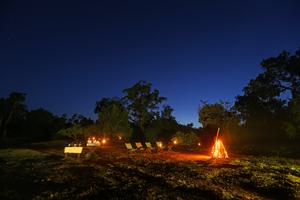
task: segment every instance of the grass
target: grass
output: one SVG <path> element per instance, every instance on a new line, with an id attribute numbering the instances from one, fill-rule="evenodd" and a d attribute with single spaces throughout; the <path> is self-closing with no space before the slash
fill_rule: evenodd
<path id="1" fill-rule="evenodd" d="M 168 156 L 169 153 L 148 155 L 138 154 L 129 155 L 125 152 L 104 150 L 93 153 L 91 157 L 84 157 L 80 160 L 72 159 L 64 159 L 63 155 L 52 152 L 62 152 L 62 148 L 55 147 L 55 149 L 6 149 L 0 150 L 0 186 L 0 199 L 300 199 L 300 160 L 296 159 L 277 157 L 250 156 L 233 158 L 223 161 L 202 161 L 178 160 Z"/>
<path id="2" fill-rule="evenodd" d="M 35 150 L 27 149 L 3 149 L 5 150 L 0 150 L 0 158 L 7 161 L 13 161 L 18 162 L 23 160 L 34 159 L 41 159 L 45 157 L 47 155 L 45 154 Z"/>

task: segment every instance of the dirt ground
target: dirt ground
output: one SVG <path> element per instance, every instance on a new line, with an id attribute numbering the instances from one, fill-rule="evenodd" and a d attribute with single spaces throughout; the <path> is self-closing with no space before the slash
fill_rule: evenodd
<path id="1" fill-rule="evenodd" d="M 199 153 L 164 152 L 160 153 L 128 153 L 122 145 L 88 150 L 78 159 L 72 157 L 64 158 L 63 151 L 64 144 L 59 142 L 42 143 L 25 146 L 21 148 L 0 149 L 0 199 L 300 199 L 300 159 L 294 159 L 278 157 L 248 156 L 231 156 L 225 160 L 212 160 L 206 155 Z"/>

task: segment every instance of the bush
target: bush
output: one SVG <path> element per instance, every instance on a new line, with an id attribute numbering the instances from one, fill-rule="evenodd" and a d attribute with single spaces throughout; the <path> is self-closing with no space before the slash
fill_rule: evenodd
<path id="1" fill-rule="evenodd" d="M 56 134 L 70 138 L 76 141 L 78 141 L 84 139 L 85 139 L 86 135 L 86 131 L 84 131 L 84 128 L 79 125 L 75 125 L 69 128 L 63 129 L 62 129 Z"/>
<path id="2" fill-rule="evenodd" d="M 180 145 L 190 146 L 195 145 L 198 143 L 199 139 L 195 133 L 193 132 L 185 133 L 181 132 L 177 132 L 173 138 L 172 139 L 173 143 L 175 141 L 177 141 L 177 144 Z"/>

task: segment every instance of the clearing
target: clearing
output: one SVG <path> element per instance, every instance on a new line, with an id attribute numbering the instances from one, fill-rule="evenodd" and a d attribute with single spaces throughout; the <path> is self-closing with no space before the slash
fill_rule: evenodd
<path id="1" fill-rule="evenodd" d="M 78 160 L 70 158 L 65 159 L 63 155 L 64 143 L 54 142 L 30 145 L 20 148 L 0 149 L 0 199 L 300 199 L 300 159 L 296 159 L 277 157 L 247 156 L 236 156 L 220 161 L 210 160 L 207 155 L 169 152 L 149 154 L 137 153 L 129 155 L 124 147 L 114 148 L 102 148 Z"/>

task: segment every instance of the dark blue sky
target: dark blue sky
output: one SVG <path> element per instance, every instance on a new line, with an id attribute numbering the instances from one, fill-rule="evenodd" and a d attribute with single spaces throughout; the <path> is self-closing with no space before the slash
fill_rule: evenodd
<path id="1" fill-rule="evenodd" d="M 198 127 L 197 110 L 200 100 L 216 101 L 220 99 L 234 101 L 235 96 L 242 93 L 243 87 L 260 72 L 259 62 L 264 58 L 277 55 L 283 50 L 294 51 L 300 46 L 300 1 L 253 0 L 243 1 L 186 0 L 178 1 L 172 0 L 126 1 L 122 0 L 92 1 L 26 1 L 2 0 L 0 4 L 0 97 L 6 96 L 12 91 L 21 91 L 28 94 L 27 102 L 30 108 L 43 107 L 57 114 L 68 113 L 78 113 L 94 117 L 93 111 L 96 101 L 103 97 L 121 96 L 123 89 L 129 87 L 139 80 L 147 80 L 160 90 L 161 95 L 168 97 L 168 102 L 175 110 L 174 114 L 179 122 L 185 123 L 194 122 Z"/>

